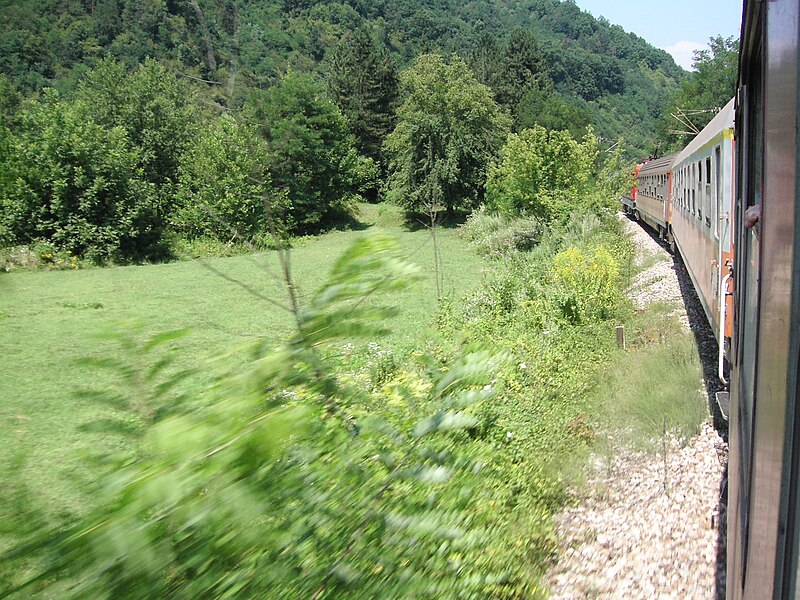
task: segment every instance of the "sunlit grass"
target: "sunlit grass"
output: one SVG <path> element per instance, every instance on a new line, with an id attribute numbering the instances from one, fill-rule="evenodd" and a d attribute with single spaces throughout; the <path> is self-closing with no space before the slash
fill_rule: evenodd
<path id="1" fill-rule="evenodd" d="M 110 342 L 96 339 L 95 334 L 137 322 L 151 333 L 188 328 L 192 332 L 177 343 L 179 365 L 201 365 L 201 377 L 208 377 L 211 366 L 203 367 L 207 357 L 259 337 L 279 342 L 292 331 L 293 315 L 268 301 L 289 305 L 275 252 L 156 265 L 81 270 L 0 273 L 0 382 L 0 463 L 19 467 L 0 474 L 0 513 L 12 497 L 28 496 L 44 506 L 47 517 L 59 519 L 84 513 L 91 501 L 91 488 L 97 472 L 85 456 L 125 448 L 125 438 L 86 428 L 87 424 L 109 410 L 75 395 L 80 388 L 112 385 L 112 378 L 76 365 L 80 358 L 118 356 L 120 350 Z M 433 272 L 433 251 L 429 231 L 405 231 L 395 207 L 365 206 L 363 221 L 396 235 L 405 254 L 421 267 L 421 281 L 391 297 L 402 312 L 389 326 L 393 333 L 380 343 L 398 349 L 409 348 L 428 334 L 436 304 L 436 287 Z M 291 270 L 302 299 L 321 286 L 338 255 L 363 231 L 332 232 L 301 241 L 291 253 Z M 446 293 L 458 297 L 479 283 L 483 264 L 451 228 L 439 230 Z"/>
<path id="2" fill-rule="evenodd" d="M 708 417 L 707 403 L 702 387 L 702 368 L 693 336 L 680 328 L 675 317 L 668 312 L 668 307 L 661 305 L 653 307 L 644 315 L 633 321 L 631 329 L 633 336 L 628 350 L 619 352 L 603 375 L 597 394 L 603 427 L 621 444 L 641 449 L 657 449 L 664 430 L 685 441 L 699 433 L 700 424 Z"/>

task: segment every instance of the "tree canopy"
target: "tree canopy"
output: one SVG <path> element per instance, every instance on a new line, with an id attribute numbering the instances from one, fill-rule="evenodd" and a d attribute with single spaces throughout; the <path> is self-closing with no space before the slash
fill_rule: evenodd
<path id="1" fill-rule="evenodd" d="M 694 70 L 669 99 L 669 103 L 659 126 L 668 145 L 665 152 L 683 147 L 695 135 L 705 127 L 719 110 L 727 104 L 736 92 L 738 61 L 738 38 L 717 36 L 709 39 L 709 49 L 695 51 L 693 63 Z"/>
<path id="2" fill-rule="evenodd" d="M 8 137 L 6 151 L 0 155 L 0 170 L 7 175 L 0 180 L 0 244 L 24 244 L 46 239 L 59 248 L 95 260 L 123 260 L 159 257 L 160 232 L 156 224 L 155 214 L 157 209 L 155 185 L 148 181 L 142 168 L 141 150 L 132 144 L 124 128 L 117 126 L 109 128 L 87 119 L 80 106 L 63 101 L 55 90 L 48 90 L 41 98 L 27 101 L 20 109 L 20 127 Z"/>
<path id="3" fill-rule="evenodd" d="M 398 126 L 386 139 L 386 149 L 390 157 L 390 196 L 410 212 L 427 212 L 440 207 L 450 212 L 474 207 L 481 198 L 488 166 L 498 151 L 510 126 L 510 120 L 493 99 L 490 89 L 479 83 L 463 61 L 456 56 L 446 60 L 438 54 L 421 55 L 400 77 L 404 101 L 398 109 Z"/>
<path id="4" fill-rule="evenodd" d="M 336 53 L 341 41 L 368 32 L 378 56 L 388 56 L 402 69 L 423 53 L 459 54 L 478 70 L 470 53 L 484 41 L 493 38 L 496 52 L 483 53 L 485 66 L 494 66 L 494 81 L 475 71 L 479 81 L 495 89 L 501 102 L 518 102 L 532 79 L 551 80 L 560 97 L 570 106 L 587 112 L 599 135 L 612 139 L 624 133 L 634 149 L 644 147 L 666 100 L 658 83 L 662 77 L 675 86 L 685 75 L 668 54 L 601 18 L 597 19 L 571 2 L 559 0 L 522 0 L 512 3 L 489 0 L 469 2 L 407 0 L 367 2 L 360 0 L 259 0 L 195 0 L 184 2 L 157 0 L 109 0 L 101 2 L 63 1 L 55 4 L 24 0 L 5 4 L 0 22 L 0 72 L 6 73 L 25 93 L 52 86 L 62 91 L 73 91 L 85 73 L 109 56 L 131 68 L 152 57 L 188 82 L 200 83 L 205 102 L 229 109 L 243 106 L 251 89 L 265 89 L 276 83 L 288 70 L 310 72 L 319 70 L 320 64 Z M 374 158 L 358 131 L 354 130 L 361 151 Z M 343 112 L 351 120 L 348 107 L 340 103 Z"/>
<path id="5" fill-rule="evenodd" d="M 4 5 L 0 29 L 0 178 L 2 243 L 54 243 L 98 261 L 154 259 L 165 256 L 163 240 L 181 236 L 231 239 L 210 214 L 225 215 L 242 236 L 259 236 L 267 226 L 260 199 L 267 198 L 282 229 L 291 234 L 314 233 L 348 220 L 354 201 L 387 195 L 409 210 L 468 210 L 484 200 L 486 175 L 509 132 L 542 127 L 580 137 L 588 124 L 606 141 L 626 135 L 631 155 L 650 151 L 658 145 L 655 123 L 684 74 L 666 53 L 568 1 L 526 0 L 510 4 L 493 0 L 459 1 L 267 0 L 130 0 L 42 2 L 22 0 Z M 724 88 L 715 67 L 731 49 L 729 40 L 716 39 L 709 53 L 698 55 L 697 71 L 676 96 Z M 59 118 L 76 139 L 73 150 L 43 146 L 36 136 L 55 133 Z M 59 223 L 65 219 L 82 232 L 68 243 Z M 89 166 L 82 162 L 105 151 L 115 153 Z M 64 204 L 60 195 L 66 189 L 81 202 Z M 56 216 L 54 206 L 75 214 Z M 121 229 L 106 231 L 117 218 Z"/>
<path id="6" fill-rule="evenodd" d="M 284 221 L 289 229 L 295 232 L 308 232 L 320 227 L 325 221 L 347 216 L 351 211 L 352 203 L 362 190 L 372 185 L 375 175 L 373 161 L 359 156 L 346 119 L 337 106 L 327 97 L 324 85 L 309 74 L 288 73 L 279 83 L 268 90 L 257 104 L 253 115 L 260 124 L 268 146 L 268 168 L 275 186 L 286 193 L 288 202 Z"/>
<path id="7" fill-rule="evenodd" d="M 384 138 L 394 127 L 398 82 L 396 67 L 385 48 L 375 44 L 367 30 L 360 28 L 352 32 L 346 33 L 340 43 L 329 52 L 325 67 L 325 79 L 329 93 L 348 120 L 360 152 L 378 162 L 382 162 L 381 149 Z"/>
<path id="8" fill-rule="evenodd" d="M 589 187 L 595 175 L 598 157 L 598 140 L 591 129 L 587 130 L 582 141 L 577 141 L 566 131 L 549 131 L 538 125 L 517 134 L 511 133 L 502 149 L 501 158 L 489 171 L 486 199 L 489 207 L 504 214 L 533 216 L 545 222 L 567 217 L 573 210 L 586 203 Z"/>

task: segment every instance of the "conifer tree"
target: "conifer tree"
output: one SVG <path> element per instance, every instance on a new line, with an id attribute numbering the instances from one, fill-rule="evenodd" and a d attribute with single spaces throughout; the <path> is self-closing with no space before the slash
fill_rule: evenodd
<path id="1" fill-rule="evenodd" d="M 477 81 L 495 90 L 500 72 L 502 51 L 495 36 L 488 32 L 484 32 L 470 53 L 470 65 Z"/>
<path id="2" fill-rule="evenodd" d="M 552 93 L 552 84 L 543 55 L 532 33 L 527 30 L 519 28 L 512 32 L 506 44 L 502 58 L 502 63 L 495 89 L 498 102 L 514 114 L 520 101 L 527 91 L 534 89 L 545 90 Z"/>
<path id="3" fill-rule="evenodd" d="M 346 35 L 330 54 L 327 63 L 326 83 L 331 96 L 348 120 L 360 153 L 381 163 L 381 148 L 384 139 L 394 127 L 398 84 L 396 67 L 385 49 L 376 45 L 366 29 L 359 29 Z"/>

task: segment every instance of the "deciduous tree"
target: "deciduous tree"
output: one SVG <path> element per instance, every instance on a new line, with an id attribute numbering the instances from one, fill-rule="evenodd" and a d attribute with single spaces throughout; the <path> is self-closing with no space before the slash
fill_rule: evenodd
<path id="1" fill-rule="evenodd" d="M 718 109 L 726 105 L 735 94 L 738 68 L 738 40 L 733 37 L 716 36 L 709 39 L 709 49 L 695 51 L 693 63 L 694 70 L 687 79 L 683 81 L 671 98 L 660 125 L 664 137 L 672 148 L 681 148 L 712 119 Z"/>
<path id="2" fill-rule="evenodd" d="M 430 207 L 440 207 L 450 212 L 474 207 L 481 198 L 488 165 L 500 148 L 510 125 L 510 119 L 494 101 L 490 90 L 479 82 L 461 59 L 454 57 L 448 61 L 435 53 L 419 57 L 410 68 L 401 74 L 401 83 L 405 99 L 398 111 L 398 126 L 387 138 L 386 149 L 390 156 L 390 196 L 410 212 L 429 212 Z"/>
<path id="3" fill-rule="evenodd" d="M 517 134 L 510 134 L 502 152 L 501 160 L 491 168 L 487 183 L 487 204 L 493 209 L 506 214 L 533 216 L 547 222 L 566 217 L 571 211 L 585 202 L 588 185 L 595 173 L 599 149 L 597 139 L 592 130 L 588 129 L 582 141 L 577 141 L 566 131 L 549 131 L 538 125 Z"/>
<path id="4" fill-rule="evenodd" d="M 300 233 L 318 230 L 331 221 L 349 214 L 354 201 L 363 190 L 371 185 L 376 174 L 372 160 L 361 157 L 356 151 L 354 140 L 348 129 L 347 121 L 338 108 L 327 96 L 324 86 L 310 75 L 289 73 L 275 86 L 269 89 L 253 110 L 253 115 L 260 122 L 269 148 L 267 160 L 274 185 L 287 193 L 289 204 L 284 219 L 289 228 Z"/>

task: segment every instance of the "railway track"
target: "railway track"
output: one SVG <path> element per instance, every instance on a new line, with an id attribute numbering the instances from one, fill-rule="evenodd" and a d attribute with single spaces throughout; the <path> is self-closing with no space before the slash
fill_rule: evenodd
<path id="1" fill-rule="evenodd" d="M 614 456 L 596 456 L 583 497 L 578 504 L 563 511 L 557 518 L 557 527 L 562 541 L 557 562 L 547 577 L 553 599 L 599 598 L 725 598 L 726 505 L 722 492 L 726 475 L 727 433 L 716 409 L 715 394 L 721 387 L 716 377 L 716 343 L 688 275 L 679 258 L 674 258 L 659 242 L 656 234 L 623 217 L 623 224 L 636 244 L 639 265 L 651 264 L 636 278 L 628 293 L 640 309 L 655 301 L 674 303 L 677 316 L 694 335 L 702 357 L 705 387 L 712 416 L 703 426 L 700 434 L 685 444 L 667 435 L 663 441 L 663 453 L 656 455 L 619 450 Z"/>

